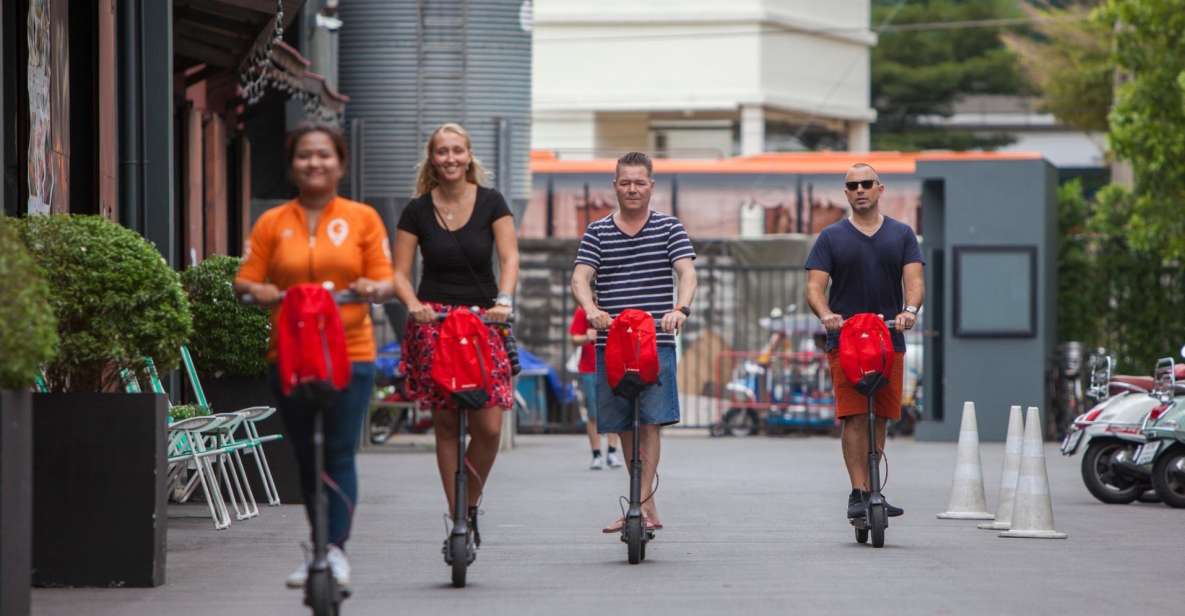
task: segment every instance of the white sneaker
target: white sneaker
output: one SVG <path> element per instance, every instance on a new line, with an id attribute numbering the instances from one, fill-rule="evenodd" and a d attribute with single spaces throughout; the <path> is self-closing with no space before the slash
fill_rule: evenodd
<path id="1" fill-rule="evenodd" d="M 330 544 L 328 548 L 327 557 L 328 563 L 335 580 L 340 587 L 347 588 L 350 586 L 350 565 L 345 553 L 338 546 Z"/>
<path id="2" fill-rule="evenodd" d="M 285 584 L 288 588 L 299 589 L 304 587 L 307 580 L 307 572 L 310 559 L 310 554 L 307 546 L 302 544 L 304 555 L 302 559 L 302 564 L 291 573 L 286 579 Z"/>
<path id="3" fill-rule="evenodd" d="M 592 470 L 602 470 L 605 466 L 605 459 L 601 456 L 594 456 L 590 464 L 589 469 Z"/>
<path id="4" fill-rule="evenodd" d="M 607 454 L 607 463 L 610 468 L 615 468 L 623 466 L 623 462 L 618 452 L 614 451 Z"/>

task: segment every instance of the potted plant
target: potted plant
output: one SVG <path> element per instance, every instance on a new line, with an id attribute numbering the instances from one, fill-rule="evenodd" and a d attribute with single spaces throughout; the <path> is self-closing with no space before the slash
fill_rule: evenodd
<path id="1" fill-rule="evenodd" d="M 194 324 L 188 347 L 208 402 L 214 412 L 231 411 L 252 406 L 274 406 L 274 397 L 268 382 L 267 356 L 270 322 L 268 310 L 238 301 L 233 290 L 233 281 L 242 260 L 235 257 L 214 255 L 181 273 L 182 283 L 189 299 Z M 294 455 L 288 440 L 282 439 L 266 444 L 266 453 L 281 502 L 298 504 L 303 502 Z M 266 434 L 283 433 L 283 421 L 277 413 L 258 424 L 260 432 Z M 263 487 L 256 473 L 248 473 L 254 494 L 263 494 Z"/>
<path id="2" fill-rule="evenodd" d="M 32 450 L 31 445 L 32 423 L 30 390 L 42 366 L 54 358 L 58 343 L 55 318 L 49 306 L 49 290 L 40 269 L 28 253 L 11 219 L 0 215 L 0 288 L 4 289 L 4 301 L 0 303 L 0 440 L 0 614 L 28 614 L 30 609 L 30 574 L 32 566 Z"/>
<path id="3" fill-rule="evenodd" d="M 177 366 L 181 345 L 190 334 L 191 318 L 178 276 L 150 243 L 134 232 L 98 216 L 32 216 L 21 221 L 20 228 L 26 247 L 44 271 L 60 343 L 58 356 L 46 366 L 45 374 L 50 393 L 33 396 L 34 552 L 33 584 L 38 585 L 91 586 L 154 586 L 164 583 L 166 524 L 166 427 L 168 402 L 164 395 L 119 393 L 119 373 L 122 368 L 142 372 L 144 356 L 152 357 L 163 372 Z"/>

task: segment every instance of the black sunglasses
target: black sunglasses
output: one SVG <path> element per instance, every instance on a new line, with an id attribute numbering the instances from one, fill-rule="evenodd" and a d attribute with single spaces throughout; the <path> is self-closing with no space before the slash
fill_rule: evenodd
<path id="1" fill-rule="evenodd" d="M 871 179 L 856 181 L 848 181 L 844 183 L 848 191 L 853 191 L 860 187 L 866 190 L 870 189 L 877 184 L 877 180 Z"/>

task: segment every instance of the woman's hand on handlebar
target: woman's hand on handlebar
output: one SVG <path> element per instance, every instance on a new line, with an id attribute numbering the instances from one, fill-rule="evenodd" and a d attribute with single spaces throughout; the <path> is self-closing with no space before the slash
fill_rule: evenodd
<path id="1" fill-rule="evenodd" d="M 249 288 L 248 293 L 256 304 L 263 306 L 270 306 L 279 302 L 282 293 L 280 289 L 274 285 L 269 283 L 255 283 Z"/>
<path id="2" fill-rule="evenodd" d="M 822 324 L 827 331 L 832 332 L 836 332 L 840 330 L 844 321 L 841 315 L 833 313 L 829 313 L 820 318 Z"/>
<path id="3" fill-rule="evenodd" d="M 409 315 L 418 323 L 428 323 L 433 321 L 437 317 L 436 313 L 431 307 L 419 302 L 417 302 L 408 306 Z"/>
<path id="4" fill-rule="evenodd" d="M 384 300 L 387 293 L 384 283 L 366 278 L 360 277 L 353 282 L 349 288 L 362 298 L 372 303 L 380 303 Z"/>
<path id="5" fill-rule="evenodd" d="M 489 322 L 500 323 L 504 323 L 508 321 L 511 315 L 511 307 L 501 305 L 497 305 L 489 309 L 488 308 L 484 314 L 484 319 Z"/>

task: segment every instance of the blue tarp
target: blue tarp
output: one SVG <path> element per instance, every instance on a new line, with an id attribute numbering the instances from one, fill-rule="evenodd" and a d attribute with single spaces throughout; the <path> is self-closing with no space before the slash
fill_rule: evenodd
<path id="1" fill-rule="evenodd" d="M 551 392 L 561 404 L 566 404 L 572 401 L 575 395 L 570 386 L 562 382 L 557 371 L 537 356 L 531 353 L 520 346 L 518 352 L 521 369 L 520 376 L 540 376 L 545 375 Z"/>

